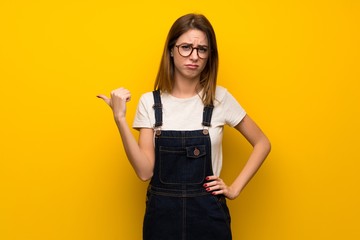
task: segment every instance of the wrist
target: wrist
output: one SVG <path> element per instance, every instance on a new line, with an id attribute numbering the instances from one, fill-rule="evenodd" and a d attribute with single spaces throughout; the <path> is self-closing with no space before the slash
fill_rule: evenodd
<path id="1" fill-rule="evenodd" d="M 120 123 L 126 122 L 126 120 L 125 116 L 118 116 L 114 115 L 114 119 L 117 124 L 122 124 Z"/>
<path id="2" fill-rule="evenodd" d="M 241 193 L 241 189 L 236 188 L 236 187 L 232 185 L 229 187 L 231 190 L 231 191 L 233 199 L 237 198 L 240 194 Z"/>

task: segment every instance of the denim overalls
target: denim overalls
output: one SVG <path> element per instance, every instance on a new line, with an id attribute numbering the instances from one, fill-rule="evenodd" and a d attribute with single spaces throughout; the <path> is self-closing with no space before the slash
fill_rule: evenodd
<path id="1" fill-rule="evenodd" d="M 160 128 L 162 124 L 162 108 L 160 92 L 154 90 L 155 128 L 155 159 L 154 173 L 148 188 L 147 194 L 146 209 L 143 228 L 143 240 L 231 240 L 230 217 L 224 196 L 215 196 L 205 190 L 203 185 L 206 181 L 204 177 L 213 175 L 211 156 L 211 146 L 208 128 L 210 125 L 213 106 L 208 107 L 204 107 L 203 118 L 203 123 L 204 129 L 188 131 L 161 131 Z"/>

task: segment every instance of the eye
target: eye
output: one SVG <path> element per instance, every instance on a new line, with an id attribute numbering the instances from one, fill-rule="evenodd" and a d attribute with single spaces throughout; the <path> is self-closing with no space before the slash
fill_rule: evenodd
<path id="1" fill-rule="evenodd" d="M 205 47 L 199 47 L 198 49 L 199 53 L 205 53 L 209 50 Z"/>
<path id="2" fill-rule="evenodd" d="M 190 51 L 192 49 L 191 45 L 185 44 L 186 45 L 181 45 L 180 48 L 184 51 Z"/>

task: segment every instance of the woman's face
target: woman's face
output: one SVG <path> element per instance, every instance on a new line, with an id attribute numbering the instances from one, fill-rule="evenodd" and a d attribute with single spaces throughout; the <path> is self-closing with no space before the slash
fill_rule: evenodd
<path id="1" fill-rule="evenodd" d="M 194 80 L 199 80 L 201 72 L 202 72 L 206 65 L 209 53 L 208 41 L 207 37 L 205 33 L 199 30 L 195 29 L 190 29 L 178 38 L 175 45 L 171 51 L 173 56 L 174 64 L 175 72 L 174 70 L 175 79 L 182 78 Z"/>

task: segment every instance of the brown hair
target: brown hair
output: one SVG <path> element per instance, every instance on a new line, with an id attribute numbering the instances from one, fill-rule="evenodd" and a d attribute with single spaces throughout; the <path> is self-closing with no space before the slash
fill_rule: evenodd
<path id="1" fill-rule="evenodd" d="M 207 37 L 209 45 L 209 54 L 206 65 L 200 76 L 200 85 L 204 88 L 204 93 L 202 97 L 202 100 L 205 105 L 212 105 L 215 97 L 215 93 L 218 69 L 218 53 L 215 33 L 211 24 L 207 18 L 200 14 L 187 14 L 177 19 L 172 26 L 167 37 L 159 69 L 154 86 L 155 90 L 165 91 L 170 93 L 172 90 L 174 82 L 174 63 L 170 55 L 170 52 L 179 37 L 190 29 L 196 29 L 204 32 Z"/>

